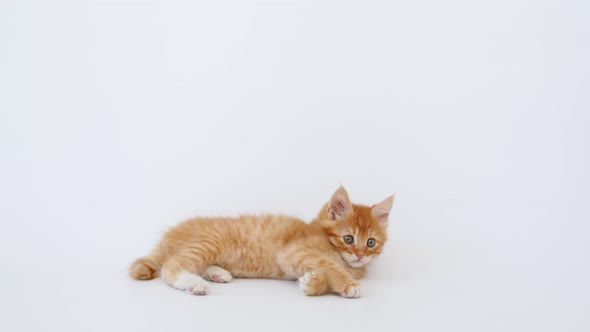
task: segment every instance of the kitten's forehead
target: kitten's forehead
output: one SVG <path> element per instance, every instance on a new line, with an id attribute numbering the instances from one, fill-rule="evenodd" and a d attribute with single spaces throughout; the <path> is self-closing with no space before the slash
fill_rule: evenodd
<path id="1" fill-rule="evenodd" d="M 353 212 L 348 219 L 346 224 L 345 229 L 358 237 L 365 238 L 373 237 L 382 239 L 386 238 L 385 228 L 383 226 L 379 221 L 374 218 L 371 212 L 371 207 L 360 205 L 353 205 Z"/>
<path id="2" fill-rule="evenodd" d="M 377 220 L 372 216 L 371 212 L 371 208 L 367 206 L 354 205 L 353 212 L 349 219 L 349 222 L 360 229 L 367 229 L 376 228 L 380 226 Z"/>
<path id="3" fill-rule="evenodd" d="M 372 237 L 379 236 L 383 233 L 380 225 L 374 222 L 361 219 L 351 220 L 349 224 L 342 228 L 343 233 L 351 234 L 355 235 L 359 237 Z"/>

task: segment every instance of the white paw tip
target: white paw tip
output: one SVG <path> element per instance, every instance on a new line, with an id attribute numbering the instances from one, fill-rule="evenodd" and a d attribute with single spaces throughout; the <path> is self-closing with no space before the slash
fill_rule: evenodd
<path id="1" fill-rule="evenodd" d="M 299 283 L 299 288 L 304 292 L 306 292 L 307 291 L 309 286 L 308 284 L 310 280 L 314 275 L 316 273 L 312 272 L 306 272 L 303 276 L 298 279 Z"/>
<path id="2" fill-rule="evenodd" d="M 206 270 L 205 274 L 209 280 L 218 283 L 228 283 L 232 281 L 233 279 L 232 274 L 227 271 L 219 267 L 215 266 L 211 266 Z"/>
<path id="3" fill-rule="evenodd" d="M 208 285 L 206 284 L 198 284 L 191 288 L 188 288 L 188 291 L 195 295 L 206 295 L 208 292 Z"/>
<path id="4" fill-rule="evenodd" d="M 203 295 L 207 294 L 208 288 L 208 284 L 205 280 L 198 276 L 187 272 L 181 272 L 177 277 L 177 279 L 173 286 L 174 287 L 181 290 L 185 290 L 190 292 L 196 295 Z"/>
<path id="5" fill-rule="evenodd" d="M 218 283 L 227 283 L 231 281 L 232 281 L 232 279 L 231 275 L 226 275 L 214 274 L 210 276 L 211 280 Z"/>
<path id="6" fill-rule="evenodd" d="M 341 294 L 341 296 L 348 298 L 356 298 L 360 297 L 360 286 L 358 285 L 354 285 L 356 286 L 348 286 Z"/>

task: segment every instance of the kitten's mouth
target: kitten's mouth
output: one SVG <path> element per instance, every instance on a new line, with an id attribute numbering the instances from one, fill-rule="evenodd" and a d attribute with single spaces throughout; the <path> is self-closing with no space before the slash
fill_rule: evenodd
<path id="1" fill-rule="evenodd" d="M 349 255 L 343 255 L 344 260 L 345 260 L 348 265 L 355 268 L 359 268 L 367 264 L 371 259 L 370 257 L 366 256 L 359 258 L 355 255 L 351 255 L 347 254 Z"/>
<path id="2" fill-rule="evenodd" d="M 348 264 L 353 267 L 355 268 L 359 268 L 365 265 L 366 263 L 365 261 L 361 260 L 358 260 L 354 261 L 349 261 Z"/>

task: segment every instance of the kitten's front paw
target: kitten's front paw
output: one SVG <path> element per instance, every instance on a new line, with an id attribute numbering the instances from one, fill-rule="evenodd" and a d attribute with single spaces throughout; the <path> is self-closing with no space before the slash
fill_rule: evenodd
<path id="1" fill-rule="evenodd" d="M 342 296 L 348 298 L 356 298 L 360 297 L 360 285 L 357 281 L 352 283 L 348 284 L 340 294 Z"/>
<path id="2" fill-rule="evenodd" d="M 320 295 L 325 293 L 327 289 L 327 284 L 325 278 L 320 274 L 316 272 L 306 272 L 299 280 L 299 286 L 305 295 L 311 296 Z"/>

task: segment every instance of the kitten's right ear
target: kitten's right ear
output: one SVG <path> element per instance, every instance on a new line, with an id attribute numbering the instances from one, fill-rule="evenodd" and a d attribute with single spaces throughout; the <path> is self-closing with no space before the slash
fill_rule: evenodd
<path id="1" fill-rule="evenodd" d="M 335 220 L 343 218 L 349 215 L 352 211 L 352 205 L 349 198 L 347 191 L 341 186 L 333 195 L 329 203 L 328 215 L 331 220 Z"/>
<path id="2" fill-rule="evenodd" d="M 371 212 L 373 216 L 374 217 L 381 222 L 384 226 L 388 226 L 388 218 L 392 207 L 394 202 L 395 194 L 391 196 L 390 196 L 383 201 L 373 206 Z"/>

